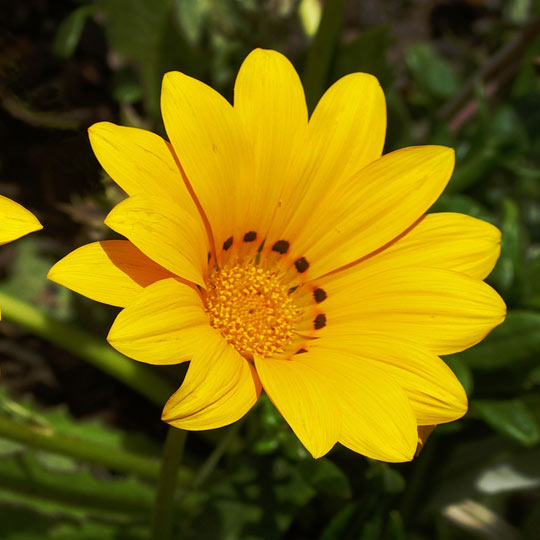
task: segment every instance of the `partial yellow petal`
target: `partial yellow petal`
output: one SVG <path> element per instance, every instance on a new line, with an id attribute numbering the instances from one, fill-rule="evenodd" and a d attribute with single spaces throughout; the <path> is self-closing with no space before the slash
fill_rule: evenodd
<path id="1" fill-rule="evenodd" d="M 317 367 L 319 374 L 326 385 L 330 385 L 335 401 L 339 403 L 341 408 L 342 428 L 339 440 L 342 444 L 354 451 L 371 458 L 391 462 L 409 461 L 413 457 L 417 441 L 416 421 L 410 404 L 404 392 L 390 375 L 372 363 L 363 363 L 361 355 L 354 355 L 326 348 L 322 344 L 315 347 L 309 347 L 310 352 L 300 355 Z"/>
<path id="2" fill-rule="evenodd" d="M 114 240 L 88 244 L 75 250 L 56 263 L 50 270 L 47 278 L 91 299 L 115 306 L 124 307 L 135 300 L 143 288 L 159 280 L 172 277 L 171 273 L 155 263 L 128 241 Z"/>
<path id="3" fill-rule="evenodd" d="M 178 72 L 171 72 L 164 75 L 161 98 L 161 107 L 166 130 L 187 178 L 205 213 L 213 232 L 216 247 L 220 248 L 224 241 L 233 234 L 238 225 L 238 221 L 246 211 L 244 187 L 255 180 L 247 176 L 247 164 L 252 163 L 251 150 L 238 127 L 232 106 L 218 93 L 203 83 Z"/>
<path id="4" fill-rule="evenodd" d="M 321 279 L 319 283 L 328 296 L 323 305 L 326 313 L 327 325 L 319 331 L 319 335 L 338 336 L 354 336 L 360 333 L 381 333 L 401 339 L 413 341 L 439 355 L 454 353 L 473 346 L 485 337 L 487 333 L 504 320 L 506 307 L 499 295 L 487 284 L 460 273 L 440 269 L 408 267 L 381 272 L 372 267 L 363 272 L 362 263 Z"/>
<path id="5" fill-rule="evenodd" d="M 198 216 L 198 211 L 186 187 L 176 162 L 174 152 L 170 144 L 162 138 L 151 132 L 136 128 L 119 126 L 108 122 L 99 122 L 89 128 L 89 136 L 93 151 L 102 166 L 112 179 L 129 195 L 143 195 L 156 196 L 174 201 L 194 216 Z"/>
<path id="6" fill-rule="evenodd" d="M 264 389 L 305 446 L 316 457 L 320 457 L 330 450 L 337 439 L 348 448 L 372 458 L 394 462 L 410 460 L 414 454 L 417 440 L 416 421 L 410 404 L 404 392 L 388 373 L 369 362 L 363 363 L 362 358 L 314 342 L 307 353 L 296 355 L 291 359 L 256 359 L 256 366 Z"/>
<path id="7" fill-rule="evenodd" d="M 261 380 L 264 390 L 300 440 L 315 459 L 328 453 L 339 438 L 341 430 L 341 418 L 340 407 L 330 386 L 330 382 L 324 379 L 324 374 L 317 369 L 318 365 L 314 365 L 300 358 L 307 355 L 298 355 L 298 359 L 290 360 L 275 358 L 256 357 L 255 361 L 257 372 Z"/>
<path id="8" fill-rule="evenodd" d="M 300 156 L 298 167 L 302 163 L 302 170 L 286 176 L 283 192 L 266 246 L 269 250 L 276 240 L 285 239 L 292 243 L 310 220 L 318 220 L 328 212 L 325 202 L 328 191 L 341 191 L 341 186 L 355 173 L 381 156 L 386 130 L 386 110 L 384 94 L 376 78 L 366 73 L 353 73 L 342 78 L 332 85 L 322 97 L 310 119 L 304 148 L 297 151 Z"/>
<path id="9" fill-rule="evenodd" d="M 218 428 L 231 424 L 245 415 L 257 401 L 261 388 L 256 372 L 243 357 L 238 354 L 217 332 L 213 332 L 196 350 L 180 389 L 169 399 L 163 410 L 162 420 L 178 428 L 192 430 L 202 430 Z"/>
<path id="10" fill-rule="evenodd" d="M 390 335 L 364 334 L 361 330 L 356 337 L 343 341 L 336 339 L 332 340 L 321 338 L 311 348 L 320 346 L 347 352 L 356 356 L 362 365 L 369 364 L 384 372 L 400 386 L 407 396 L 414 412 L 417 424 L 421 425 L 438 424 L 453 421 L 463 416 L 467 410 L 467 396 L 461 384 L 450 368 L 438 356 L 413 343 Z"/>
<path id="11" fill-rule="evenodd" d="M 43 228 L 41 224 L 36 217 L 22 206 L 12 200 L 0 195 L 0 245 L 13 241 L 25 235 Z"/>
<path id="12" fill-rule="evenodd" d="M 463 273 L 478 279 L 484 279 L 492 270 L 499 256 L 501 239 L 501 233 L 496 227 L 486 222 L 463 214 L 453 213 L 437 213 L 424 216 L 404 234 L 360 263 L 365 268 L 375 266 L 381 271 L 404 266 L 417 266 L 443 268 Z"/>
<path id="13" fill-rule="evenodd" d="M 139 361 L 154 364 L 175 364 L 190 360 L 199 348 L 215 331 L 211 328 L 199 294 L 196 290 L 170 277 L 155 283 L 145 288 L 133 303 L 119 313 L 111 328 L 107 339 L 112 346 L 125 355 Z"/>
<path id="14" fill-rule="evenodd" d="M 327 181 L 329 177 L 338 184 L 356 173 L 365 166 L 381 157 L 386 133 L 386 109 L 384 93 L 378 81 L 374 76 L 364 73 L 352 73 L 340 79 L 327 90 L 317 105 L 309 122 L 309 132 L 311 148 L 315 158 L 314 171 L 321 181 Z"/>
<path id="15" fill-rule="evenodd" d="M 401 149 L 386 155 L 362 169 L 347 181 L 332 189 L 318 207 L 312 206 L 312 213 L 290 247 L 294 257 L 304 257 L 311 264 L 306 277 L 315 278 L 352 262 L 383 246 L 407 229 L 412 224 L 434 203 L 448 182 L 454 166 L 454 152 L 450 148 L 435 146 L 424 146 Z"/>
<path id="16" fill-rule="evenodd" d="M 204 287 L 209 248 L 206 232 L 201 221 L 194 218 L 183 208 L 168 200 L 150 196 L 133 196 L 121 202 L 110 212 L 105 221 L 109 227 L 127 238 L 148 257 L 174 274 Z"/>
<path id="17" fill-rule="evenodd" d="M 247 56 L 241 67 L 236 80 L 235 89 L 234 110 L 239 122 L 253 148 L 253 156 L 254 162 L 251 169 L 251 180 L 245 188 L 244 228 L 239 233 L 255 230 L 262 240 L 265 236 L 274 213 L 278 207 L 282 191 L 288 182 L 299 175 L 300 162 L 299 155 L 305 151 L 305 140 L 308 122 L 308 116 L 303 87 L 295 69 L 286 57 L 275 51 L 256 49 Z"/>

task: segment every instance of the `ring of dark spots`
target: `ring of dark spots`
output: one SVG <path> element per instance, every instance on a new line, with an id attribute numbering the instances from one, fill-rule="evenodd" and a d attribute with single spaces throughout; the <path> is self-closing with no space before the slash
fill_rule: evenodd
<path id="1" fill-rule="evenodd" d="M 290 245 L 288 241 L 284 240 L 280 240 L 276 242 L 275 242 L 273 246 L 272 247 L 272 251 L 274 251 L 280 254 L 285 254 L 288 252 Z"/>
<path id="2" fill-rule="evenodd" d="M 314 328 L 317 330 L 322 328 L 327 325 L 326 324 L 326 316 L 324 313 L 320 313 L 314 320 Z"/>
<path id="3" fill-rule="evenodd" d="M 326 299 L 327 298 L 327 294 L 325 290 L 321 288 L 316 288 L 313 292 L 313 296 L 316 303 L 320 303 Z"/>
<path id="4" fill-rule="evenodd" d="M 307 353 L 308 352 L 307 349 L 303 348 L 301 348 L 297 350 L 295 354 Z"/>
<path id="5" fill-rule="evenodd" d="M 293 293 L 297 290 L 298 286 L 295 286 L 291 287 L 288 291 L 288 295 L 292 294 Z"/>
<path id="6" fill-rule="evenodd" d="M 255 241 L 257 237 L 257 233 L 254 231 L 250 231 L 246 233 L 243 238 L 244 242 L 251 242 Z"/>
<path id="7" fill-rule="evenodd" d="M 223 244 L 223 250 L 226 251 L 232 246 L 233 242 L 233 238 L 231 235 Z"/>
<path id="8" fill-rule="evenodd" d="M 296 269 L 299 273 L 303 273 L 306 272 L 309 267 L 309 262 L 304 258 L 306 257 L 300 257 L 300 258 L 296 260 L 294 264 Z"/>

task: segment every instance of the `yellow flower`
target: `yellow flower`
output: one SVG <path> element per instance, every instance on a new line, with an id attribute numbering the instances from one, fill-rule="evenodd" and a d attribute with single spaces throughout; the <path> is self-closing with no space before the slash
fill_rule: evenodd
<path id="1" fill-rule="evenodd" d="M 0 245 L 6 244 L 32 232 L 42 229 L 42 225 L 33 214 L 17 203 L 5 197 L 0 195 Z"/>
<path id="2" fill-rule="evenodd" d="M 342 78 L 325 93 L 309 121 L 302 85 L 290 61 L 275 51 L 254 50 L 243 63 L 236 80 L 233 106 L 207 85 L 178 72 L 165 74 L 162 91 L 162 113 L 170 143 L 147 131 L 100 122 L 89 129 L 92 148 L 106 172 L 130 195 L 108 214 L 105 224 L 128 239 L 92 243 L 74 251 L 51 268 L 49 278 L 93 299 L 121 307 L 107 339 L 117 350 L 139 361 L 162 365 L 190 361 L 185 381 L 164 407 L 163 420 L 179 428 L 198 430 L 221 427 L 240 419 L 255 403 L 262 387 L 307 449 L 316 457 L 326 454 L 338 441 L 352 450 L 382 461 L 411 460 L 417 445 L 417 427 L 451 421 L 462 416 L 468 407 L 465 392 L 449 368 L 436 356 L 457 352 L 474 345 L 504 319 L 505 305 L 496 292 L 483 282 L 499 254 L 500 232 L 492 225 L 464 215 L 448 213 L 424 215 L 446 186 L 454 166 L 454 152 L 449 148 L 430 146 L 406 148 L 381 157 L 386 129 L 385 99 L 376 78 L 359 72 Z"/>

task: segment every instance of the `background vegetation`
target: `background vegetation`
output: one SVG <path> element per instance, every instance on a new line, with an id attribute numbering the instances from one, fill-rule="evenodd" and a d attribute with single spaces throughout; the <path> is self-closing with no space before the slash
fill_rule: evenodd
<path id="1" fill-rule="evenodd" d="M 175 524 L 178 538 L 192 539 L 451 540 L 466 539 L 531 540 L 540 538 L 540 2 L 531 0 L 388 1 L 328 0 L 320 26 L 321 6 L 317 0 L 31 0 L 3 2 L 0 38 L 0 192 L 34 210 L 46 229 L 0 249 L 0 303 L 4 317 L 0 327 L 0 538 L 8 540 L 147 539 L 165 427 L 160 421 L 160 407 L 182 379 L 184 367 L 150 368 L 125 359 L 106 347 L 104 337 L 117 310 L 90 301 L 45 281 L 49 266 L 76 246 L 113 236 L 102 223 L 105 215 L 123 196 L 101 170 L 90 149 L 85 129 L 95 121 L 108 120 L 163 132 L 159 109 L 160 80 L 164 71 L 176 69 L 206 81 L 230 99 L 234 77 L 244 56 L 257 45 L 284 51 L 303 76 L 312 105 L 330 83 L 348 72 L 367 71 L 377 75 L 386 93 L 389 116 L 386 151 L 413 144 L 436 143 L 455 147 L 458 165 L 452 181 L 434 210 L 460 211 L 493 222 L 503 230 L 502 256 L 488 281 L 503 295 L 510 310 L 506 322 L 474 349 L 446 359 L 470 394 L 470 411 L 462 421 L 437 428 L 416 461 L 392 466 L 366 459 L 340 447 L 316 462 L 310 458 L 266 398 L 243 420 L 228 428 L 189 435 L 180 476 Z"/>

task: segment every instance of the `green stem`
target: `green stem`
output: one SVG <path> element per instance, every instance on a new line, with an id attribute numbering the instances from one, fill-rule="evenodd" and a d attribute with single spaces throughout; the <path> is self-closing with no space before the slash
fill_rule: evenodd
<path id="1" fill-rule="evenodd" d="M 0 416 L 0 436 L 37 448 L 68 456 L 91 463 L 104 466 L 119 472 L 130 473 L 156 482 L 159 475 L 159 460 L 150 457 L 139 455 L 120 449 L 97 444 L 91 441 L 79 439 L 57 433 L 47 427 L 34 427 Z"/>
<path id="2" fill-rule="evenodd" d="M 22 454 L 17 459 L 19 466 L 5 467 L 0 470 L 0 484 L 3 490 L 8 490 L 45 500 L 58 502 L 74 508 L 89 509 L 110 513 L 130 514 L 134 516 L 146 515 L 150 511 L 151 505 L 150 500 L 144 493 L 140 493 L 135 490 L 127 495 L 124 489 L 121 493 L 114 489 L 114 482 L 112 485 L 113 489 L 107 489 L 107 484 L 100 486 L 90 486 L 86 483 L 66 482 L 62 475 L 47 473 L 38 468 L 30 455 Z"/>
<path id="3" fill-rule="evenodd" d="M 306 98 L 309 110 L 312 111 L 325 89 L 332 59 L 336 43 L 340 32 L 346 0 L 325 0 L 323 10 L 319 26 L 316 34 L 313 40 L 303 71 L 303 81 L 306 94 Z"/>
<path id="4" fill-rule="evenodd" d="M 225 436 L 220 441 L 208 458 L 203 464 L 196 475 L 194 480 L 192 483 L 191 488 L 195 490 L 199 488 L 213 472 L 220 460 L 246 420 L 247 416 L 244 417 L 244 418 L 234 423 L 228 430 Z"/>
<path id="5" fill-rule="evenodd" d="M 175 493 L 177 473 L 182 458 L 187 432 L 170 426 L 163 450 L 163 457 L 154 509 L 152 524 L 152 540 L 170 540 L 173 530 L 173 519 L 175 507 Z"/>
<path id="6" fill-rule="evenodd" d="M 4 319 L 23 328 L 84 360 L 127 385 L 161 407 L 175 389 L 147 366 L 128 359 L 110 347 L 105 340 L 96 337 L 72 324 L 59 321 L 27 303 L 0 292 L 0 305 Z"/>

